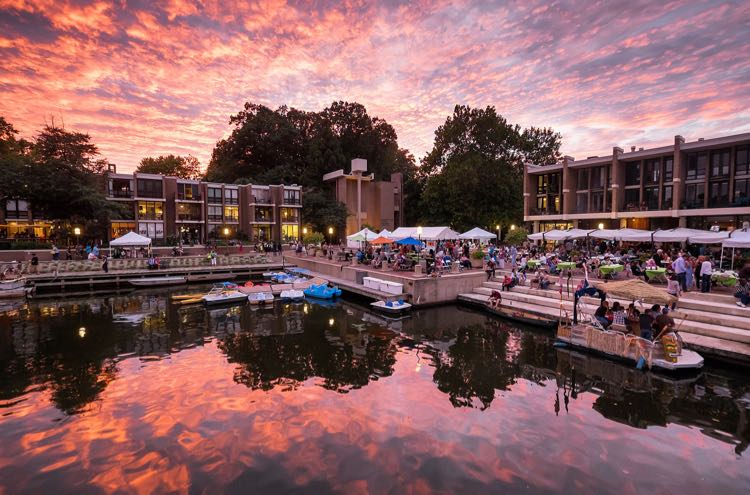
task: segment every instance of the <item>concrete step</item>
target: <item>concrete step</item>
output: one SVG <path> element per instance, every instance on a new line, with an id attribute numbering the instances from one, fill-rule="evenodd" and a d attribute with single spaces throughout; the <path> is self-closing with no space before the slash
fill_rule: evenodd
<path id="1" fill-rule="evenodd" d="M 733 295 L 734 291 L 730 288 L 715 288 L 714 292 L 706 293 L 702 293 L 698 290 L 694 290 L 683 294 L 682 299 L 689 300 L 694 300 L 698 302 L 713 302 L 730 304 L 734 305 L 735 299 Z M 572 291 L 584 277 L 581 275 L 574 275 L 570 280 Z M 511 274 L 510 270 L 496 270 L 499 279 L 500 275 Z M 662 283 L 654 283 L 653 286 L 656 287 L 666 288 L 666 284 Z M 560 279 L 556 276 L 550 276 L 550 280 L 556 283 Z M 602 280 L 590 275 L 589 281 L 598 281 Z M 564 277 L 564 283 L 567 283 L 567 277 Z M 618 280 L 625 280 L 624 276 Z M 531 273 L 526 275 L 530 277 Z M 555 289 L 558 289 L 555 284 Z"/>
<path id="2" fill-rule="evenodd" d="M 731 326 L 738 321 L 730 320 L 722 315 L 715 315 L 717 323 L 695 321 L 688 316 L 676 311 L 673 317 L 677 323 L 681 325 L 680 330 L 706 336 L 715 337 L 737 342 L 750 343 L 750 330 Z M 515 287 L 512 291 L 503 293 L 503 305 L 510 304 L 517 302 L 540 308 L 546 308 L 554 318 L 558 318 L 560 305 L 559 293 L 552 291 L 540 291 L 542 295 L 533 294 L 528 292 L 515 291 Z M 591 312 L 598 306 L 598 299 L 584 298 L 584 311 Z M 474 292 L 488 297 L 494 289 L 487 287 L 478 287 Z M 569 300 L 563 300 L 563 309 L 572 315 L 573 303 Z M 686 316 L 688 318 L 682 320 Z"/>
<path id="3" fill-rule="evenodd" d="M 699 311 L 713 316 L 707 317 L 696 317 L 697 321 L 711 322 L 711 318 L 730 316 L 729 320 L 735 320 L 735 324 L 727 322 L 728 326 L 750 329 L 750 309 L 738 307 L 734 296 L 694 293 L 689 293 L 679 299 L 678 310 L 692 310 L 697 315 Z M 518 285 L 511 290 L 540 295 L 544 293 L 554 293 L 556 297 L 560 297 L 557 286 L 544 291 Z M 483 282 L 483 287 L 501 290 L 501 282 Z M 565 287 L 563 293 L 563 299 L 573 301 L 573 287 L 569 296 Z M 609 298 L 613 301 L 617 300 L 626 306 L 631 302 L 613 298 Z"/>
<path id="4" fill-rule="evenodd" d="M 750 358 L 750 343 L 733 341 L 718 337 L 694 333 L 684 327 L 679 330 L 687 347 L 695 350 L 706 356 L 711 355 L 740 361 L 746 363 Z M 516 301 L 509 301 L 508 305 L 504 297 L 503 306 L 527 310 L 541 315 L 545 315 L 552 319 L 558 319 L 555 309 L 546 306 L 542 306 Z M 480 293 L 459 294 L 459 300 L 477 304 L 486 304 L 490 296 Z"/>

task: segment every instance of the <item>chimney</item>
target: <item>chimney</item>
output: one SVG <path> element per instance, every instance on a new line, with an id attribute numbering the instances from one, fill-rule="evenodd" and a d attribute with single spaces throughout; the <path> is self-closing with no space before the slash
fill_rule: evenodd
<path id="1" fill-rule="evenodd" d="M 639 151 L 643 151 L 644 149 L 645 148 L 641 147 L 640 146 Z"/>
<path id="2" fill-rule="evenodd" d="M 613 155 L 618 155 L 623 153 L 623 149 L 619 147 L 613 147 Z"/>
<path id="3" fill-rule="evenodd" d="M 635 146 L 631 146 L 631 152 L 635 152 L 636 148 Z"/>

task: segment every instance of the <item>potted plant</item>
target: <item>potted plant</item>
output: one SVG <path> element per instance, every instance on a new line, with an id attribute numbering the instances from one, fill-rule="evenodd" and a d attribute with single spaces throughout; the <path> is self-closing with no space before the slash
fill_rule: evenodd
<path id="1" fill-rule="evenodd" d="M 472 268 L 483 268 L 484 253 L 482 249 L 477 249 L 471 253 L 471 264 Z"/>

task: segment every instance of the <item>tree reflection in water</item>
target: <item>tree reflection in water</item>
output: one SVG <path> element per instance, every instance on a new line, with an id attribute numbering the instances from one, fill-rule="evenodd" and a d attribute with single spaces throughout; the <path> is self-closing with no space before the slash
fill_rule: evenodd
<path id="1" fill-rule="evenodd" d="M 322 379 L 321 387 L 342 393 L 365 386 L 372 380 L 391 375 L 396 361 L 397 345 L 392 332 L 359 332 L 346 325 L 332 329 L 328 322 L 336 320 L 330 315 L 339 314 L 338 310 L 307 304 L 304 324 L 302 324 L 302 311 L 285 311 L 283 306 L 276 310 L 286 314 L 274 315 L 274 321 L 283 323 L 280 329 L 263 330 L 262 335 L 249 331 L 227 336 L 219 341 L 219 348 L 226 353 L 229 361 L 238 364 L 234 374 L 234 380 L 252 389 L 267 390 L 280 386 L 292 391 L 309 378 L 317 377 Z M 258 329 L 266 329 L 259 324 Z"/>

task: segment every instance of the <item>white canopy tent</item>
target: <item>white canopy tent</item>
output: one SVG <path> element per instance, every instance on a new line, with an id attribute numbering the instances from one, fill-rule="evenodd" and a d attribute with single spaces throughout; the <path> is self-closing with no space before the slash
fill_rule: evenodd
<path id="1" fill-rule="evenodd" d="M 699 234 L 690 236 L 688 241 L 693 244 L 716 244 L 721 243 L 729 237 L 729 232 L 725 231 L 715 232 L 710 232 L 703 231 Z"/>
<path id="2" fill-rule="evenodd" d="M 617 241 L 640 242 L 652 242 L 653 239 L 652 236 L 655 232 L 645 230 L 626 228 L 622 228 L 624 229 L 619 229 L 615 232 L 613 240 Z"/>
<path id="3" fill-rule="evenodd" d="M 565 239 L 568 231 L 564 230 L 553 229 L 551 230 L 537 233 L 529 235 L 528 239 L 536 241 L 538 240 L 549 241 L 559 241 Z"/>
<path id="4" fill-rule="evenodd" d="M 391 238 L 392 234 L 392 232 L 386 229 L 384 229 L 380 232 L 379 232 L 378 236 L 386 237 L 387 238 Z"/>
<path id="5" fill-rule="evenodd" d="M 376 239 L 379 235 L 377 233 L 367 228 L 363 228 L 362 230 L 353 234 L 347 236 L 347 248 L 357 248 L 361 247 L 362 243 L 367 241 Z"/>
<path id="6" fill-rule="evenodd" d="M 131 247 L 150 246 L 152 241 L 150 238 L 143 236 L 132 231 L 111 241 L 110 242 L 110 247 Z"/>
<path id="7" fill-rule="evenodd" d="M 722 247 L 725 248 L 731 247 L 732 248 L 750 248 L 750 231 L 738 230 L 734 230 L 731 234 L 727 239 L 722 242 Z"/>
<path id="8" fill-rule="evenodd" d="M 592 232 L 595 232 L 595 230 L 589 229 L 571 229 L 567 231 L 566 241 L 567 240 L 579 239 L 588 237 Z"/>
<path id="9" fill-rule="evenodd" d="M 496 234 L 487 231 L 478 227 L 476 227 L 468 231 L 459 235 L 459 239 L 480 240 L 490 240 L 496 238 Z"/>
<path id="10" fill-rule="evenodd" d="M 687 242 L 691 237 L 706 234 L 706 230 L 701 230 L 685 228 L 676 228 L 674 229 L 654 231 L 653 238 L 655 242 Z"/>
<path id="11" fill-rule="evenodd" d="M 418 227 L 400 227 L 392 232 L 391 238 L 395 240 L 400 240 L 409 237 L 424 241 L 449 240 L 459 239 L 459 234 L 448 227 L 442 226 L 444 227 L 422 227 L 422 232 L 418 235 Z"/>

